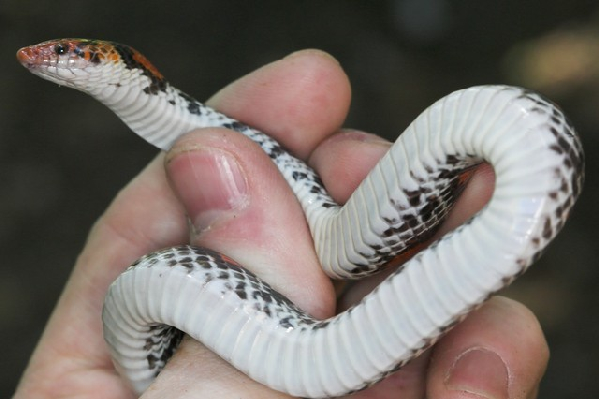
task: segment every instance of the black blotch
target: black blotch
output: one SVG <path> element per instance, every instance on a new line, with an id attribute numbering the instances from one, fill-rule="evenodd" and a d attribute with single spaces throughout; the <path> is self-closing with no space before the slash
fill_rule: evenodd
<path id="1" fill-rule="evenodd" d="M 201 262 L 195 262 L 198 264 L 204 269 L 208 270 L 213 268 L 212 267 L 211 264 L 204 261 L 205 262 L 199 261 Z"/>
<path id="2" fill-rule="evenodd" d="M 557 143 L 560 147 L 566 151 L 569 150 L 570 146 L 567 140 L 566 140 L 562 137 L 560 137 L 557 141 Z"/>
<path id="3" fill-rule="evenodd" d="M 289 317 L 285 317 L 281 319 L 280 318 L 279 324 L 280 326 L 285 328 L 289 328 L 293 327 L 291 323 L 290 324 L 291 316 L 287 316 Z"/>
<path id="4" fill-rule="evenodd" d="M 557 206 L 555 210 L 555 214 L 558 219 L 561 219 L 563 215 L 564 210 L 562 206 Z"/>
<path id="5" fill-rule="evenodd" d="M 382 217 L 382 220 L 391 225 L 395 224 L 399 221 L 395 218 Z"/>
<path id="6" fill-rule="evenodd" d="M 303 172 L 295 171 L 292 174 L 292 178 L 297 181 L 298 180 L 303 180 L 307 178 L 307 173 Z"/>
<path id="7" fill-rule="evenodd" d="M 560 187 L 560 191 L 564 193 L 568 193 L 570 191 L 569 187 L 568 180 L 564 178 L 562 178 Z"/>
<path id="8" fill-rule="evenodd" d="M 239 280 L 243 280 L 245 279 L 245 275 L 242 273 L 238 271 L 234 271 L 233 274 L 234 278 Z"/>
<path id="9" fill-rule="evenodd" d="M 91 63 L 97 64 L 101 62 L 101 58 L 100 58 L 98 53 L 96 52 L 90 52 L 90 59 L 89 59 Z"/>
<path id="10" fill-rule="evenodd" d="M 191 114 L 200 115 L 202 114 L 202 104 L 199 103 L 195 101 L 191 102 L 190 102 L 188 106 L 188 109 Z"/>
<path id="11" fill-rule="evenodd" d="M 274 146 L 276 147 L 271 148 L 270 153 L 269 155 L 271 159 L 275 159 L 279 157 L 281 154 L 285 153 L 285 149 L 284 151 L 283 148 L 279 146 Z"/>
<path id="12" fill-rule="evenodd" d="M 222 262 L 222 258 L 220 258 L 221 260 L 220 262 L 216 262 L 216 265 L 218 269 L 223 270 L 228 270 L 229 268 L 226 264 Z"/>
<path id="13" fill-rule="evenodd" d="M 179 265 L 187 269 L 187 272 L 190 273 L 194 268 L 192 263 L 190 262 L 180 262 L 180 264 Z"/>
<path id="14" fill-rule="evenodd" d="M 561 154 L 563 153 L 563 149 L 559 146 L 554 144 L 550 146 L 550 149 L 557 153 L 557 154 Z"/>
<path id="15" fill-rule="evenodd" d="M 317 323 L 313 327 L 313 329 L 316 330 L 321 329 L 327 327 L 330 323 L 330 321 L 328 320 Z"/>
<path id="16" fill-rule="evenodd" d="M 272 316 L 273 316 L 271 311 L 269 307 L 263 307 L 261 310 L 270 318 L 272 318 Z"/>
<path id="17" fill-rule="evenodd" d="M 209 262 L 212 259 L 208 256 L 203 254 L 198 254 L 196 258 L 196 262 L 201 263 Z"/>
<path id="18" fill-rule="evenodd" d="M 135 52 L 130 46 L 117 43 L 112 43 L 115 49 L 125 64 L 127 69 L 137 69 L 141 70 L 143 74 L 149 78 L 151 82 L 149 86 L 143 89 L 144 92 L 148 94 L 155 94 L 166 89 L 167 83 L 165 79 L 152 73 L 144 64 L 136 60 L 134 56 Z M 93 62 L 99 62 L 99 60 L 93 60 L 98 54 L 92 53 L 90 60 Z"/>
<path id="19" fill-rule="evenodd" d="M 248 285 L 244 282 L 240 282 L 235 286 L 235 290 L 234 291 L 237 295 L 239 298 L 244 300 L 247 299 L 246 285 Z"/>
<path id="20" fill-rule="evenodd" d="M 147 355 L 148 368 L 152 370 L 156 368 L 156 363 L 158 359 L 158 357 L 152 354 L 148 354 L 150 355 Z"/>
<path id="21" fill-rule="evenodd" d="M 180 247 L 175 247 L 176 252 L 181 255 L 189 255 L 191 252 L 192 248 L 191 248 L 187 246 L 178 246 Z"/>
<path id="22" fill-rule="evenodd" d="M 451 164 L 455 164 L 460 162 L 460 160 L 457 156 L 453 155 L 447 155 L 446 158 L 446 163 Z"/>
<path id="23" fill-rule="evenodd" d="M 352 268 L 350 272 L 352 275 L 356 275 L 362 272 L 363 267 L 357 266 L 353 268 Z"/>
<path id="24" fill-rule="evenodd" d="M 548 217 L 545 221 L 542 234 L 543 238 L 548 239 L 550 239 L 553 235 L 553 231 L 550 220 Z"/>
<path id="25" fill-rule="evenodd" d="M 235 131 L 240 132 L 249 128 L 244 124 L 238 121 L 232 121 L 232 122 L 224 124 L 222 126 L 228 129 L 234 130 Z"/>
<path id="26" fill-rule="evenodd" d="M 412 207 L 416 207 L 420 205 L 422 201 L 421 197 L 421 193 L 418 191 L 416 192 L 414 192 L 408 193 L 409 198 L 409 202 Z"/>
<path id="27" fill-rule="evenodd" d="M 433 214 L 440 206 L 440 202 L 438 197 L 437 196 L 433 196 L 429 198 L 427 202 L 423 207 L 420 212 L 422 218 L 426 221 L 430 220 L 431 219 Z"/>
<path id="28" fill-rule="evenodd" d="M 399 233 L 403 233 L 407 232 L 410 228 L 408 224 L 407 223 L 403 223 L 396 227 L 396 231 Z"/>
<path id="29" fill-rule="evenodd" d="M 221 271 L 218 276 L 218 278 L 223 280 L 227 280 L 231 277 L 230 276 L 227 272 L 223 271 Z"/>
<path id="30" fill-rule="evenodd" d="M 262 298 L 265 303 L 269 303 L 273 302 L 273 299 L 271 295 L 265 292 L 261 291 L 254 291 L 252 294 L 253 299 L 255 299 Z"/>
<path id="31" fill-rule="evenodd" d="M 382 235 L 385 237 L 390 237 L 394 235 L 395 234 L 395 230 L 393 228 L 389 228 L 382 232 Z"/>

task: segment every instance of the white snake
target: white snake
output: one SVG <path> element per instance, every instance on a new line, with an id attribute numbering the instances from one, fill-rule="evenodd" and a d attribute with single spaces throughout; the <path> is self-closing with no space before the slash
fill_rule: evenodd
<path id="1" fill-rule="evenodd" d="M 88 93 L 112 109 L 133 131 L 160 149 L 168 149 L 178 137 L 197 127 L 225 127 L 244 134 L 260 145 L 278 167 L 304 209 L 323 269 L 332 278 L 357 278 L 376 272 L 380 266 L 430 236 L 449 211 L 456 198 L 460 172 L 483 161 L 490 162 L 496 172 L 496 187 L 491 200 L 479 214 L 411 259 L 353 308 L 325 321 L 313 319 L 248 271 L 222 255 L 209 250 L 187 246 L 166 249 L 142 257 L 110 286 L 103 309 L 104 334 L 117 368 L 139 394 L 145 390 L 175 350 L 184 331 L 255 380 L 291 395 L 311 398 L 337 396 L 365 388 L 416 357 L 481 302 L 517 277 L 534 261 L 562 227 L 583 186 L 584 158 L 580 140 L 564 115 L 555 105 L 529 90 L 503 86 L 482 86 L 454 92 L 428 108 L 410 125 L 343 207 L 337 206 L 324 189 L 317 175 L 266 135 L 206 107 L 170 85 L 144 57 L 129 46 L 95 40 L 61 39 L 23 48 L 16 56 L 31 72 L 56 83 Z"/>

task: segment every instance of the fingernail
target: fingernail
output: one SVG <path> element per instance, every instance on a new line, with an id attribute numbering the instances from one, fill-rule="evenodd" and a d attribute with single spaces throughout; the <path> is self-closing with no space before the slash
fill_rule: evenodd
<path id="1" fill-rule="evenodd" d="M 204 147 L 181 148 L 170 153 L 167 160 L 167 164 L 174 187 L 187 212 L 196 233 L 209 229 L 216 221 L 229 217 L 233 217 L 249 204 L 248 188 L 245 176 L 241 168 L 232 154 L 222 150 Z"/>
<path id="2" fill-rule="evenodd" d="M 391 147 L 394 144 L 377 135 L 370 133 L 348 129 L 342 129 L 341 134 L 336 136 L 348 138 L 352 140 L 357 141 L 363 143 L 370 144 L 387 148 Z"/>
<path id="3" fill-rule="evenodd" d="M 445 381 L 446 386 L 450 389 L 464 392 L 475 395 L 478 397 L 488 399 L 508 399 L 508 370 L 503 360 L 495 353 L 489 350 L 478 348 L 474 348 L 466 351 L 457 357 Z"/>

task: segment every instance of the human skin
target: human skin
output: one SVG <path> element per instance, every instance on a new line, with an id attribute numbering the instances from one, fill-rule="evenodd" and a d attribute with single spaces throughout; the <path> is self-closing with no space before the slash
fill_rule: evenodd
<path id="1" fill-rule="evenodd" d="M 191 243 L 223 252 L 267 281 L 314 317 L 325 318 L 348 306 L 371 289 L 381 276 L 355 284 L 338 305 L 334 286 L 320 270 L 302 210 L 270 159 L 249 139 L 232 131 L 211 128 L 198 130 L 182 137 L 168 153 L 158 155 L 115 199 L 93 228 L 17 389 L 15 398 L 134 398 L 114 369 L 102 337 L 101 310 L 107 287 L 132 261 L 147 252 L 190 241 L 188 218 L 192 224 Z M 347 115 L 351 96 L 349 80 L 335 59 L 321 52 L 308 49 L 272 63 L 244 77 L 217 93 L 207 104 L 272 135 L 297 156 L 307 161 L 321 176 L 328 191 L 342 204 L 391 144 L 371 134 L 340 129 Z M 356 399 L 419 398 L 535 398 L 550 353 L 536 317 L 521 304 L 507 298 L 493 297 L 440 340 L 433 348 L 379 384 L 351 396 Z M 187 338 L 143 398 L 280 398 L 287 397 L 249 379 L 197 342 Z M 458 225 L 482 207 L 492 193 L 494 177 L 491 167 L 479 168 L 439 235 Z"/>

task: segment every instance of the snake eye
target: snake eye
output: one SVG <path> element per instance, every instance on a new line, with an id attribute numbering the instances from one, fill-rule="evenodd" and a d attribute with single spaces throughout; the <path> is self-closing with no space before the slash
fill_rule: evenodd
<path id="1" fill-rule="evenodd" d="M 59 55 L 65 54 L 67 51 L 67 47 L 61 44 L 57 44 L 54 49 L 55 53 Z"/>

